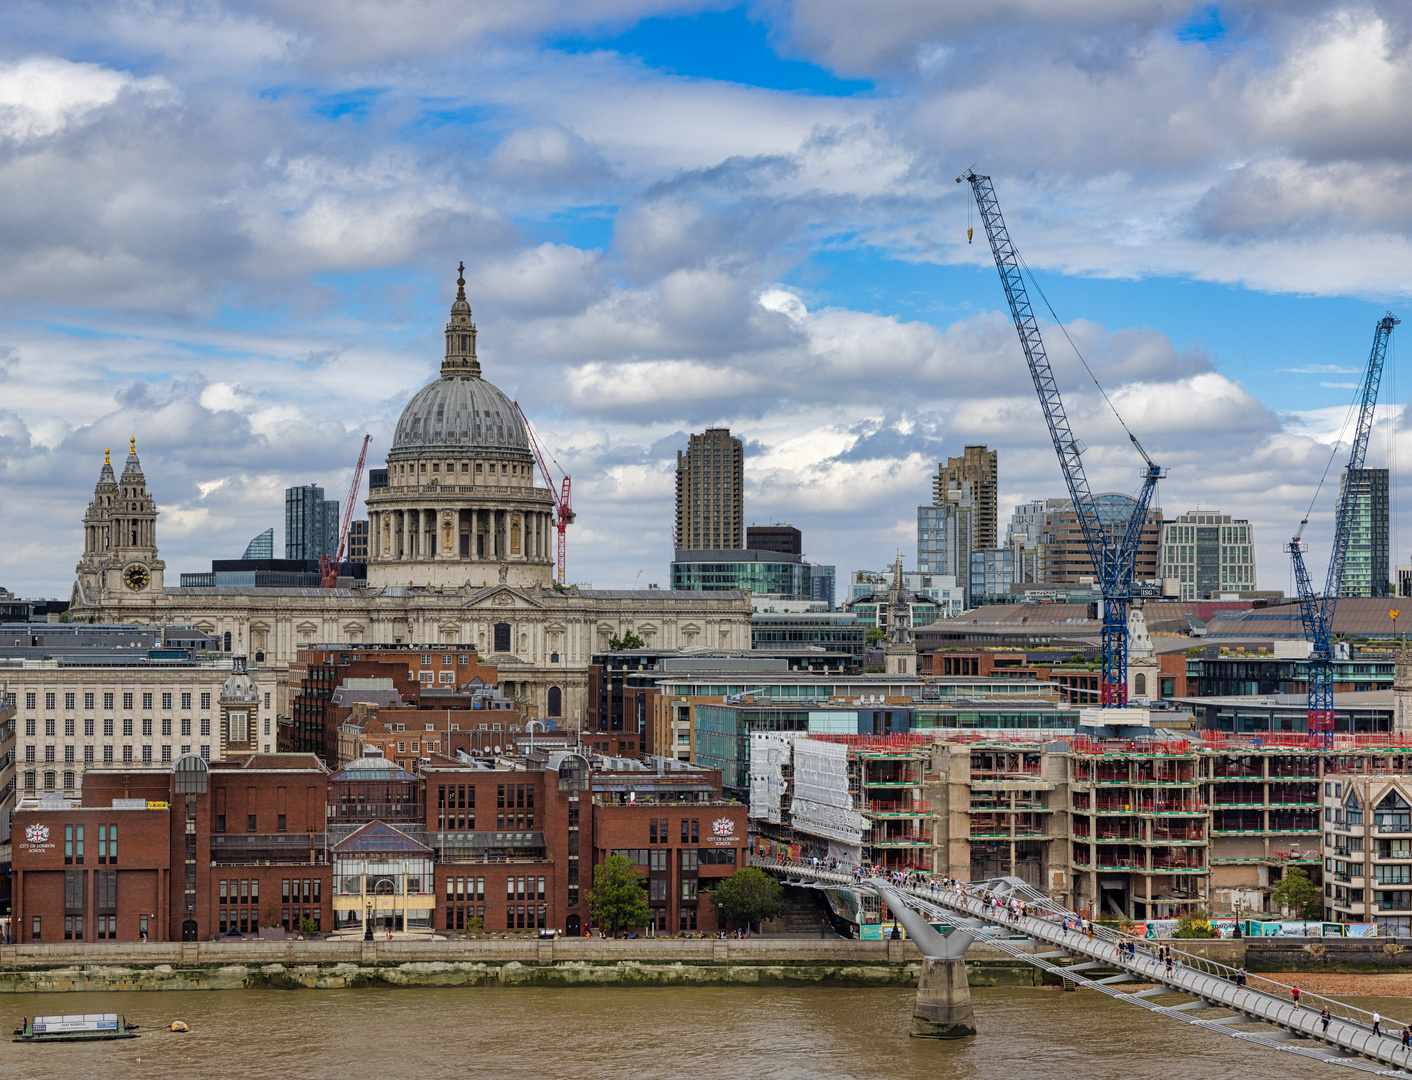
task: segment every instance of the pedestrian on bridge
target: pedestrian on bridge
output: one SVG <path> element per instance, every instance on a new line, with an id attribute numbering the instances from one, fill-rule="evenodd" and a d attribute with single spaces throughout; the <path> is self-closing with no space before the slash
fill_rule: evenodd
<path id="1" fill-rule="evenodd" d="M 1320 1018 L 1322 1025 L 1322 1031 L 1326 1035 L 1331 1018 L 1328 1008 L 1326 1006 L 1321 1010 Z"/>
<path id="2" fill-rule="evenodd" d="M 1380 1025 L 1381 1018 L 1378 1012 L 1374 1010 L 1373 1015 L 1372 1032 L 1374 1035 L 1381 1036 Z"/>
<path id="3" fill-rule="evenodd" d="M 1412 1049 L 1412 1026 L 1404 1026 L 1401 1038 L 1401 1043 L 1404 1049 Z"/>
<path id="4" fill-rule="evenodd" d="M 1294 1004 L 1299 1005 L 1300 1001 L 1300 992 L 1299 987 L 1295 986 L 1291 988 L 1291 996 Z M 1375 1029 L 1376 1027 L 1376 1021 L 1375 1023 Z"/>

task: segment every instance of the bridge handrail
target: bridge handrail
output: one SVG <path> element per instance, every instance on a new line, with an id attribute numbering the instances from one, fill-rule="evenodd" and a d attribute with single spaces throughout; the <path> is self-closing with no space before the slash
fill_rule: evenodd
<path id="1" fill-rule="evenodd" d="M 948 891 L 978 904 L 991 913 L 997 924 L 1018 923 L 1006 907 L 995 907 L 988 902 L 993 897 L 1015 897 L 1024 901 L 1031 912 L 1038 908 L 1043 914 L 1036 916 L 1050 922 L 1059 922 L 1066 918 L 1088 927 L 1094 937 L 1113 945 L 1129 941 L 1156 960 L 1148 939 L 1125 933 L 1083 918 L 1027 884 L 1011 879 L 975 883 L 956 881 L 943 887 L 934 874 L 915 872 L 931 884 L 929 888 L 894 883 L 874 869 L 856 879 L 852 870 L 832 870 L 822 864 L 817 866 L 806 860 L 761 856 L 751 853 L 747 859 L 748 865 L 805 871 L 813 876 L 836 878 L 841 888 L 852 888 L 860 880 L 878 879 L 924 902 Z M 1243 972 L 1246 985 L 1280 999 L 1293 1000 L 1293 985 L 1279 982 L 1262 975 L 1252 975 L 1229 965 L 1171 946 L 1165 938 L 1163 942 L 1183 966 L 1232 982 Z M 1328 1008 L 1331 1016 L 1371 1030 L 1373 1013 L 1332 997 L 1300 991 L 1299 1004 L 1313 1003 Z M 1380 1017 L 1387 1028 L 1412 1026 L 1390 1017 Z M 1001 894 L 995 887 L 998 882 L 1007 886 L 1007 891 Z"/>

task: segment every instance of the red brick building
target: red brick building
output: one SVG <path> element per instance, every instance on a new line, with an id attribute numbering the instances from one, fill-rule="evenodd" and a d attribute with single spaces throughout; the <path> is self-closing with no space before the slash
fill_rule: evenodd
<path id="1" fill-rule="evenodd" d="M 304 916 L 319 926 L 329 925 L 329 873 L 325 857 L 327 773 L 312 755 L 258 755 L 236 762 L 207 763 L 195 755 L 183 755 L 171 769 L 93 769 L 86 778 L 80 805 L 71 806 L 59 797 L 24 801 L 14 813 L 14 910 L 17 941 L 111 940 L 204 940 L 224 932 L 233 924 L 255 933 L 261 924 L 295 929 Z"/>
<path id="2" fill-rule="evenodd" d="M 746 806 L 722 801 L 719 773 L 682 763 L 587 757 L 571 749 L 538 750 L 532 755 L 454 763 L 443 759 L 408 770 L 374 752 L 331 775 L 311 754 L 256 754 L 242 761 L 211 763 L 186 755 L 171 769 L 92 770 L 77 807 L 58 799 L 27 801 L 15 814 L 15 918 L 19 941 L 132 940 L 205 940 L 234 930 L 247 935 L 264 926 L 296 931 L 306 919 L 321 930 L 455 933 L 479 918 L 488 932 L 554 929 L 573 936 L 588 930 L 592 867 L 616 853 L 632 858 L 646 878 L 653 927 L 662 933 L 716 929 L 710 884 L 745 864 Z"/>

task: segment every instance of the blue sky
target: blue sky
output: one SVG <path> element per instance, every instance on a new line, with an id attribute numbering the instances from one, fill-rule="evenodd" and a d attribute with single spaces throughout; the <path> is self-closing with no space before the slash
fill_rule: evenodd
<path id="1" fill-rule="evenodd" d="M 979 441 L 999 450 L 1002 505 L 1064 493 L 989 253 L 955 176 L 970 164 L 992 175 L 1012 234 L 1073 337 L 1145 446 L 1172 471 L 1157 497 L 1167 512 L 1214 505 L 1255 523 L 1262 584 L 1282 588 L 1289 578 L 1280 545 L 1308 504 L 1331 452 L 1380 314 L 1404 306 L 1412 279 L 1411 14 L 1396 2 L 1202 5 L 1166 0 L 750 3 L 411 0 L 344 10 L 268 0 L 20 8 L 0 50 L 0 457 L 8 513 L 0 519 L 0 585 L 26 595 L 67 595 L 101 451 L 134 434 L 163 515 L 158 534 L 170 573 L 199 569 L 273 524 L 281 542 L 284 486 L 317 481 L 342 498 L 363 430 L 381 457 L 405 400 L 435 374 L 456 264 L 464 258 L 486 375 L 519 401 L 574 482 L 579 520 L 570 536 L 570 577 L 607 587 L 667 579 L 675 450 L 691 431 L 722 422 L 749 441 L 746 520 L 796 523 L 812 556 L 847 572 L 914 550 L 915 505 L 928 499 L 936 461 Z M 1097 489 L 1130 490 L 1138 462 L 1054 328 L 1049 347 Z M 1402 430 L 1396 336 L 1369 463 L 1394 466 L 1395 561 L 1408 561 Z M 1317 563 L 1327 542 L 1328 498 L 1308 530 Z"/>

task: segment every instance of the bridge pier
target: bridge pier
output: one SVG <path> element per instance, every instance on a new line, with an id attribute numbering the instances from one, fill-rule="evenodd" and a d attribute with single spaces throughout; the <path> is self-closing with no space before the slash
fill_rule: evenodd
<path id="1" fill-rule="evenodd" d="M 906 929 L 910 939 L 917 945 L 923 956 L 910 1034 L 918 1038 L 947 1039 L 975 1036 L 976 1031 L 964 955 L 974 938 L 974 930 L 980 926 L 971 919 L 961 920 L 946 934 L 939 933 L 918 911 L 907 904 L 904 895 L 879 880 L 869 880 L 865 885 L 886 902 L 893 916 Z M 963 920 L 970 926 L 958 925 Z"/>
<path id="2" fill-rule="evenodd" d="M 924 958 L 915 1002 L 910 1034 L 917 1038 L 950 1039 L 976 1035 L 976 1030 L 964 958 L 929 958 Z"/>

